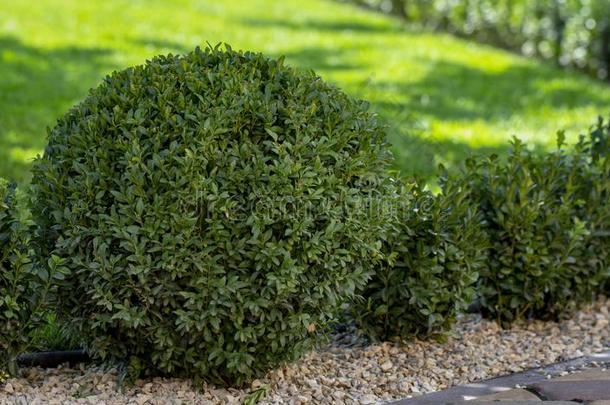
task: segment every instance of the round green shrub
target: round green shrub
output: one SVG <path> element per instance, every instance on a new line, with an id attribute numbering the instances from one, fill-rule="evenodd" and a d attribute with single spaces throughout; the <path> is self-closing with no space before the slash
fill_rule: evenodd
<path id="1" fill-rule="evenodd" d="M 471 206 L 466 193 L 448 183 L 443 186 L 443 192 L 436 196 L 414 183 L 401 187 L 398 199 L 393 233 L 389 235 L 383 246 L 385 260 L 379 265 L 363 291 L 361 299 L 355 301 L 353 308 L 356 321 L 365 333 L 374 340 L 402 340 L 414 337 L 440 336 L 452 326 L 458 314 L 464 311 L 474 298 L 475 285 L 480 269 L 484 265 L 487 244 L 480 225 L 481 220 L 475 207 Z"/>
<path id="2" fill-rule="evenodd" d="M 298 72 L 260 54 L 215 48 L 198 49 L 185 56 L 158 56 L 143 65 L 113 73 L 82 102 L 70 110 L 49 133 L 48 147 L 34 165 L 35 213 L 47 251 L 61 259 L 71 272 L 58 294 L 61 316 L 81 335 L 92 354 L 99 359 L 125 361 L 135 370 L 200 378 L 217 383 L 238 384 L 297 357 L 316 343 L 338 306 L 364 284 L 379 253 L 386 219 L 365 207 L 383 195 L 389 157 L 384 132 L 364 102 L 353 99 L 310 72 Z"/>

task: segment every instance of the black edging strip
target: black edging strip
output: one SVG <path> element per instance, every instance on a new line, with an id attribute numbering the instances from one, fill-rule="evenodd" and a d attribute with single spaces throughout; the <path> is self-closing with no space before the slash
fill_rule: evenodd
<path id="1" fill-rule="evenodd" d="M 57 351 L 47 352 L 27 353 L 17 356 L 17 364 L 23 367 L 31 367 L 54 368 L 62 364 L 67 363 L 72 365 L 80 363 L 86 363 L 91 360 L 88 354 L 83 350 L 74 350 L 70 351 Z"/>

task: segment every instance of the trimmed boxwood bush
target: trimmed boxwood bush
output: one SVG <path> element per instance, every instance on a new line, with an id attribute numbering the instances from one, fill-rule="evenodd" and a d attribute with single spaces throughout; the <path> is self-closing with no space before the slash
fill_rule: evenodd
<path id="1" fill-rule="evenodd" d="M 186 56 L 158 56 L 143 65 L 113 73 L 82 102 L 70 110 L 49 133 L 48 147 L 34 165 L 35 213 L 46 248 L 42 250 L 60 258 L 71 272 L 57 293 L 62 317 L 81 335 L 95 358 L 126 361 L 131 371 L 201 378 L 218 383 L 238 384 L 298 356 L 315 345 L 338 306 L 366 282 L 371 266 L 378 258 L 386 219 L 362 208 L 384 194 L 388 157 L 384 132 L 364 102 L 354 100 L 310 72 L 299 72 L 259 54 L 214 48 L 196 49 Z"/>
<path id="2" fill-rule="evenodd" d="M 377 267 L 374 275 L 362 293 L 362 298 L 354 303 L 354 317 L 367 335 L 375 340 L 404 339 L 442 334 L 449 329 L 454 322 L 457 314 L 465 310 L 474 298 L 475 284 L 481 267 L 484 263 L 487 244 L 480 226 L 480 218 L 464 191 L 453 187 L 453 183 L 445 183 L 441 194 L 436 196 L 414 183 L 403 186 L 399 195 L 396 223 L 384 246 L 384 261 Z"/>
<path id="3" fill-rule="evenodd" d="M 481 274 L 479 292 L 483 314 L 495 318 L 505 326 L 517 319 L 534 317 L 544 319 L 553 319 L 584 302 L 590 301 L 601 288 L 608 276 L 607 263 L 602 253 L 596 251 L 600 243 L 608 243 L 598 238 L 596 227 L 607 228 L 607 202 L 602 199 L 607 195 L 608 181 L 600 176 L 587 151 L 587 143 L 582 140 L 571 154 L 564 151 L 564 137 L 561 133 L 558 138 L 558 149 L 554 152 L 540 155 L 530 151 L 516 138 L 512 144 L 513 148 L 506 161 L 495 156 L 470 158 L 456 186 L 469 191 L 472 204 L 478 207 L 484 218 L 484 228 L 490 242 L 489 259 Z"/>
<path id="4" fill-rule="evenodd" d="M 17 219 L 14 204 L 14 190 L 4 179 L 0 179 L 0 372 L 8 369 L 15 374 L 16 368 L 14 360 L 19 351 L 27 342 L 23 329 L 25 321 L 22 306 L 25 293 L 23 279 L 28 276 L 26 267 L 29 263 L 21 236 L 20 225 Z"/>
<path id="5" fill-rule="evenodd" d="M 52 261 L 49 265 L 49 270 L 37 266 L 33 266 L 31 256 L 30 237 L 32 229 L 32 223 L 22 206 L 18 206 L 15 187 L 4 180 L 0 178 L 0 381 L 5 370 L 12 375 L 17 373 L 16 359 L 17 355 L 32 348 L 32 341 L 30 337 L 33 331 L 45 323 L 44 310 L 47 304 L 48 295 L 54 278 L 61 278 L 62 274 L 56 270 L 61 268 Z"/>
<path id="6" fill-rule="evenodd" d="M 593 126 L 588 136 L 581 136 L 570 156 L 570 166 L 572 174 L 572 183 L 578 190 L 577 194 L 580 202 L 576 207 L 575 215 L 586 221 L 588 232 L 581 262 L 593 270 L 596 277 L 591 277 L 587 280 L 592 286 L 596 292 L 601 292 L 610 295 L 610 211 L 609 207 L 610 195 L 610 121 L 605 121 L 600 118 L 597 124 Z"/>

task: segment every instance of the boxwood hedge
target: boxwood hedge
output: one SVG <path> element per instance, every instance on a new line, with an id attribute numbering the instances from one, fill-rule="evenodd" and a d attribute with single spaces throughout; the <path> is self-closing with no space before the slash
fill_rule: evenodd
<path id="1" fill-rule="evenodd" d="M 33 225 L 23 204 L 18 204 L 14 186 L 0 178 L 0 381 L 5 371 L 14 376 L 17 371 L 16 357 L 21 353 L 32 348 L 31 334 L 45 323 L 44 313 L 48 305 L 49 294 L 54 280 L 63 277 L 61 265 L 53 258 L 49 261 L 48 269 L 33 265 L 31 246 L 31 237 Z"/>
<path id="2" fill-rule="evenodd" d="M 57 293 L 61 316 L 85 341 L 94 358 L 127 361 L 131 371 L 201 378 L 218 383 L 240 383 L 303 353 L 317 342 L 338 306 L 364 284 L 379 254 L 386 218 L 363 209 L 385 193 L 387 152 L 384 131 L 364 102 L 352 99 L 311 72 L 299 72 L 260 54 L 208 47 L 182 56 L 160 56 L 135 67 L 113 73 L 82 102 L 69 110 L 49 133 L 45 154 L 35 162 L 32 181 L 35 194 L 34 214 L 40 227 L 41 254 L 51 254 L 63 261 L 71 273 Z"/>
<path id="3" fill-rule="evenodd" d="M 22 308 L 25 292 L 22 280 L 27 274 L 26 268 L 29 264 L 29 259 L 25 254 L 21 237 L 14 204 L 14 189 L 9 187 L 8 182 L 0 178 L 0 372 L 9 369 L 13 374 L 16 369 L 14 360 L 19 351 L 27 342 L 24 338 L 23 329 L 27 320 Z"/>
<path id="4" fill-rule="evenodd" d="M 481 229 L 481 218 L 464 190 L 454 187 L 455 183 L 442 181 L 444 190 L 437 197 L 414 182 L 406 184 L 400 189 L 393 232 L 389 234 L 383 247 L 385 257 L 363 291 L 361 299 L 354 301 L 354 317 L 367 335 L 375 340 L 406 339 L 413 337 L 426 337 L 442 334 L 450 328 L 458 315 L 474 300 L 476 283 L 480 269 L 485 262 L 487 247 L 485 236 Z"/>
<path id="5" fill-rule="evenodd" d="M 608 127 L 601 120 L 589 137 L 582 137 L 570 151 L 565 146 L 563 133 L 558 134 L 558 148 L 554 152 L 539 154 L 531 151 L 517 139 L 513 139 L 512 150 L 506 160 L 495 156 L 470 158 L 463 172 L 449 181 L 468 191 L 471 204 L 479 208 L 484 220 L 484 229 L 490 242 L 489 258 L 482 271 L 478 288 L 483 312 L 505 325 L 522 318 L 554 319 L 603 292 L 603 287 L 610 278 L 610 263 L 607 252 L 610 248 L 610 218 L 607 199 L 610 191 L 610 179 L 607 160 L 608 150 Z"/>
<path id="6" fill-rule="evenodd" d="M 595 276 L 587 279 L 595 292 L 610 295 L 610 211 L 608 207 L 610 199 L 610 120 L 605 121 L 600 118 L 587 136 L 581 136 L 570 157 L 571 175 L 573 187 L 577 187 L 577 194 L 579 201 L 574 215 L 586 221 L 588 232 L 584 249 L 580 261 L 594 272 Z"/>

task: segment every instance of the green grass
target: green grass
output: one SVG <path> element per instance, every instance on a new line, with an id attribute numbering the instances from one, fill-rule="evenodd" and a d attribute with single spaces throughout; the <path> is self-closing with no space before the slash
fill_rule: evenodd
<path id="1" fill-rule="evenodd" d="M 390 128 L 390 141 L 394 144 L 396 167 L 407 173 L 431 174 L 438 163 L 459 163 L 472 149 L 505 151 L 507 138 L 516 135 L 544 146 L 552 144 L 557 129 L 565 128 L 574 135 L 588 127 L 597 115 L 610 113 L 610 87 L 576 73 L 561 71 L 545 64 L 442 34 L 413 32 L 386 17 L 328 0 L 286 1 L 264 0 L 222 1 L 175 0 L 39 0 L 35 2 L 0 0 L 0 176 L 27 182 L 29 161 L 44 148 L 46 131 L 65 110 L 78 101 L 109 72 L 139 63 L 159 53 L 182 53 L 205 43 L 228 42 L 235 48 L 262 51 L 273 56 L 286 55 L 288 62 L 300 67 L 314 69 L 323 77 L 356 96 L 370 100 Z"/>

